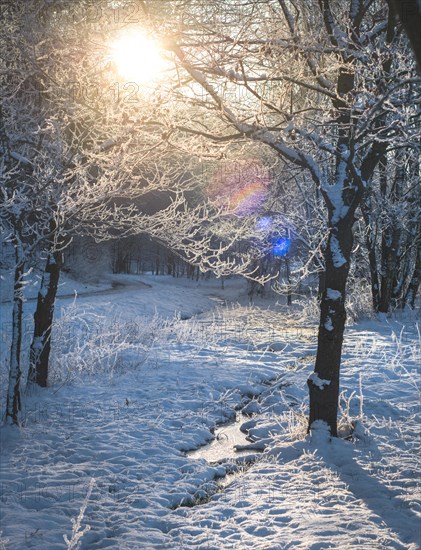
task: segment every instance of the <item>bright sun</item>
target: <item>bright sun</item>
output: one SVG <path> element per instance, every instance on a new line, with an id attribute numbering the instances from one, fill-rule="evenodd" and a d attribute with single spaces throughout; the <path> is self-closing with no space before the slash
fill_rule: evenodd
<path id="1" fill-rule="evenodd" d="M 166 68 L 165 62 L 159 53 L 157 44 L 140 31 L 131 31 L 123 34 L 115 40 L 111 46 L 112 56 L 119 74 L 128 81 L 139 83 L 146 83 L 157 78 L 162 71 Z"/>

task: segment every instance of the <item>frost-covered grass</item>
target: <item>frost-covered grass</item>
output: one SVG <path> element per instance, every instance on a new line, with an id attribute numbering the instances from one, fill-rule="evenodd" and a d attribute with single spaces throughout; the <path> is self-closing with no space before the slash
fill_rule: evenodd
<path id="1" fill-rule="evenodd" d="M 307 393 L 306 380 L 311 372 L 315 353 L 315 327 L 300 321 L 300 308 L 289 309 L 263 301 L 251 308 L 233 281 L 223 292 L 217 282 L 196 283 L 148 277 L 151 288 L 63 302 L 53 339 L 54 353 L 52 387 L 24 397 L 23 424 L 21 429 L 2 428 L 1 490 L 1 545 L 11 549 L 32 548 L 59 549 L 80 543 L 80 549 L 188 549 L 375 548 L 418 549 L 421 509 L 417 492 L 419 477 L 419 397 L 420 333 L 416 319 L 382 321 L 369 320 L 348 326 L 342 367 L 341 434 L 349 439 L 330 440 L 321 426 L 310 438 L 306 436 Z M 212 439 L 212 427 L 234 417 L 238 408 L 248 411 L 247 427 L 252 461 L 243 467 L 230 458 L 216 465 L 190 458 L 184 453 Z M 221 490 L 216 486 L 216 479 L 237 469 L 232 481 Z M 224 297 L 235 305 L 220 306 Z M 196 313 L 189 321 L 180 319 Z"/>
<path id="2" fill-rule="evenodd" d="M 371 292 L 368 282 L 360 279 L 351 282 L 349 285 L 345 304 L 346 308 L 348 326 L 365 319 L 372 319 L 374 316 L 372 305 Z M 316 292 L 298 300 L 301 307 L 301 317 L 304 322 L 311 322 L 317 324 L 319 320 L 320 313 L 319 300 Z M 405 317 L 410 316 L 410 312 L 406 312 Z M 330 288 L 330 292 L 334 292 Z"/>

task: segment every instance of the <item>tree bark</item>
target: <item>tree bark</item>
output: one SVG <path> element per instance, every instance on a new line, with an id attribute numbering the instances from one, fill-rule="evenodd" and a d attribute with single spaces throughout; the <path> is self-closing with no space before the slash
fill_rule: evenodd
<path id="1" fill-rule="evenodd" d="M 417 252 L 415 267 L 413 274 L 404 299 L 404 307 L 408 305 L 411 309 L 415 309 L 415 304 L 416 296 L 420 287 L 421 283 L 421 246 L 419 246 Z"/>
<path id="2" fill-rule="evenodd" d="M 366 234 L 365 239 L 368 252 L 368 256 L 370 271 L 371 288 L 373 308 L 374 313 L 378 311 L 380 300 L 380 284 L 378 274 L 378 270 L 376 252 L 376 240 L 374 234 L 374 225 L 371 216 L 372 209 L 371 198 L 369 195 L 365 195 L 362 200 L 361 205 L 361 210 L 366 228 Z"/>
<path id="3" fill-rule="evenodd" d="M 17 262 L 15 267 L 14 282 L 13 305 L 12 322 L 12 337 L 10 359 L 9 379 L 5 420 L 6 424 L 10 424 L 19 425 L 19 412 L 21 409 L 21 359 L 20 359 L 22 340 L 23 299 L 23 286 L 24 264 L 19 258 L 19 254 L 17 250 L 16 255 Z"/>
<path id="4" fill-rule="evenodd" d="M 396 285 L 398 268 L 399 268 L 401 236 L 402 233 L 398 216 L 395 210 L 397 205 L 401 199 L 405 173 L 404 164 L 405 152 L 401 150 L 395 153 L 396 172 L 391 191 L 387 197 L 388 178 L 386 166 L 386 159 L 381 166 L 381 179 L 382 195 L 384 199 L 388 198 L 390 202 L 390 215 L 388 226 L 384 228 L 382 239 L 382 267 L 380 291 L 380 299 L 378 311 L 384 313 L 388 313 L 391 305 L 394 287 Z"/>
<path id="5" fill-rule="evenodd" d="M 418 0 L 388 0 L 389 5 L 397 14 L 400 20 L 403 25 L 410 42 L 417 61 L 417 65 L 418 73 L 421 74 L 421 35 L 420 31 L 421 25 L 421 7 Z"/>
<path id="6" fill-rule="evenodd" d="M 326 276 L 326 272 L 325 270 L 318 272 L 318 290 L 317 297 L 319 302 L 321 302 L 322 298 L 326 288 L 326 280 L 325 282 Z"/>
<path id="7" fill-rule="evenodd" d="M 37 301 L 37 307 L 34 316 L 34 334 L 30 349 L 30 364 L 28 376 L 28 382 L 37 384 L 42 387 L 46 387 L 48 382 L 49 360 L 51 348 L 51 333 L 54 313 L 54 309 L 57 293 L 60 273 L 63 260 L 61 251 L 55 251 L 48 254 L 46 266 L 42 279 Z"/>
<path id="8" fill-rule="evenodd" d="M 399 229 L 391 228 L 387 230 L 387 234 L 383 240 L 382 252 L 383 258 L 382 274 L 381 278 L 380 297 L 378 311 L 384 313 L 388 313 L 391 303 L 398 265 L 398 250 L 401 233 Z"/>
<path id="9" fill-rule="evenodd" d="M 346 318 L 345 305 L 346 288 L 349 271 L 353 237 L 352 231 L 353 217 L 348 216 L 335 224 L 330 223 L 330 232 L 325 252 L 325 287 L 322 294 L 318 339 L 318 346 L 314 373 L 310 377 L 308 381 L 310 401 L 309 431 L 314 421 L 321 420 L 328 424 L 332 436 L 337 437 L 337 422 L 341 355 Z"/>

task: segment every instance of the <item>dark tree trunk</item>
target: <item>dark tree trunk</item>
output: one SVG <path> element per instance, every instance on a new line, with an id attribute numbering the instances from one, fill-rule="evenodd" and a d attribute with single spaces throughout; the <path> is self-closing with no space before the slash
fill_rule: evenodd
<path id="1" fill-rule="evenodd" d="M 378 311 L 387 314 L 390 308 L 394 289 L 397 279 L 397 273 L 399 266 L 400 255 L 401 233 L 400 222 L 394 209 L 395 205 L 401 200 L 403 185 L 405 175 L 404 162 L 405 156 L 404 151 L 395 152 L 395 162 L 397 162 L 395 176 L 389 198 L 391 202 L 391 212 L 388 225 L 384 230 L 382 241 L 382 269 L 380 291 L 380 299 Z M 381 180 L 382 196 L 386 197 L 387 182 L 388 176 L 387 177 L 386 161 L 380 166 L 381 170 Z"/>
<path id="2" fill-rule="evenodd" d="M 397 14 L 404 27 L 405 31 L 407 34 L 416 58 L 418 73 L 421 74 L 421 35 L 420 31 L 421 25 L 421 8 L 418 0 L 388 0 L 389 7 L 394 10 Z"/>
<path id="3" fill-rule="evenodd" d="M 380 286 L 378 272 L 377 260 L 375 246 L 376 248 L 376 242 L 375 235 L 373 235 L 373 224 L 371 218 L 372 207 L 371 202 L 371 197 L 367 195 L 363 197 L 361 205 L 361 210 L 366 228 L 366 235 L 365 239 L 368 252 L 369 265 L 370 269 L 371 290 L 372 296 L 373 309 L 376 313 L 379 307 L 380 299 Z"/>
<path id="4" fill-rule="evenodd" d="M 157 249 L 155 261 L 155 275 L 159 275 L 160 273 L 160 256 L 159 249 Z"/>
<path id="5" fill-rule="evenodd" d="M 324 291 L 325 293 L 326 284 L 325 279 L 326 281 L 326 271 L 324 270 L 319 272 L 318 279 L 319 283 L 318 284 L 318 300 L 321 301 L 323 296 Z"/>
<path id="6" fill-rule="evenodd" d="M 23 308 L 23 286 L 24 264 L 19 258 L 18 247 L 16 247 L 16 258 L 17 262 L 14 275 L 13 309 L 12 318 L 12 336 L 10 358 L 10 362 L 9 379 L 5 420 L 6 424 L 10 424 L 19 425 L 19 413 L 21 409 L 21 362 L 22 330 Z"/>
<path id="7" fill-rule="evenodd" d="M 127 273 L 128 263 L 128 259 L 126 254 L 123 249 L 124 243 L 118 241 L 115 247 L 114 259 L 113 264 L 113 273 L 118 274 Z"/>
<path id="8" fill-rule="evenodd" d="M 393 291 L 396 280 L 396 275 L 398 264 L 398 250 L 400 239 L 400 230 L 392 229 L 384 239 L 382 250 L 383 250 L 383 261 L 381 281 L 380 292 L 380 299 L 378 309 L 379 312 L 386 313 L 389 311 L 393 294 Z"/>
<path id="9" fill-rule="evenodd" d="M 195 269 L 191 264 L 187 264 L 186 275 L 188 279 L 194 279 L 194 275 Z"/>
<path id="10" fill-rule="evenodd" d="M 167 274 L 176 277 L 176 260 L 174 255 L 170 252 L 169 252 L 167 256 Z"/>
<path id="11" fill-rule="evenodd" d="M 411 309 L 415 309 L 415 303 L 416 297 L 420 287 L 421 281 L 421 246 L 419 246 L 417 252 L 415 268 L 404 299 L 404 307 L 408 305 Z"/>
<path id="12" fill-rule="evenodd" d="M 342 346 L 346 318 L 345 305 L 346 287 L 350 264 L 350 258 L 353 240 L 352 228 L 354 215 L 344 218 L 334 225 L 330 224 L 330 232 L 325 252 L 325 288 L 322 294 L 317 353 L 314 373 L 310 377 L 308 381 L 310 400 L 309 431 L 314 421 L 321 420 L 328 424 L 332 436 L 337 437 L 337 420 L 339 393 L 339 381 Z"/>
<path id="13" fill-rule="evenodd" d="M 42 279 L 37 301 L 37 307 L 34 316 L 34 334 L 30 349 L 30 364 L 28 376 L 28 382 L 37 384 L 42 387 L 46 387 L 48 382 L 49 359 L 51 348 L 51 334 L 55 303 L 62 264 L 62 251 L 55 251 L 48 255 L 46 266 Z"/>
<path id="14" fill-rule="evenodd" d="M 378 275 L 377 264 L 375 249 L 372 245 L 370 236 L 367 236 L 366 243 L 368 250 L 369 264 L 370 270 L 371 288 L 373 311 L 377 312 L 379 310 L 380 298 L 380 287 Z"/>

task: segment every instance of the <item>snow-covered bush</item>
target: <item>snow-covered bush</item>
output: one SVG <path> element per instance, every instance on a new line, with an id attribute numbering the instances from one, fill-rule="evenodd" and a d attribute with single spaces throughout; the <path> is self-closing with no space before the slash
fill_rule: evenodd
<path id="1" fill-rule="evenodd" d="M 317 294 L 311 294 L 298 301 L 299 305 L 302 307 L 302 311 L 301 320 L 304 322 L 313 324 L 318 323 L 320 314 L 320 301 Z"/>
<path id="2" fill-rule="evenodd" d="M 71 381 L 81 375 L 102 373 L 112 376 L 116 368 L 123 367 L 135 367 L 144 363 L 153 347 L 159 327 L 159 322 L 156 317 L 148 322 L 144 320 L 123 320 L 100 315 L 89 309 L 79 310 L 75 301 L 71 306 L 62 309 L 61 317 L 55 324 L 52 335 L 52 351 L 50 381 L 55 382 Z"/>
<path id="3" fill-rule="evenodd" d="M 195 349 L 216 344 L 220 336 L 217 325 L 210 323 L 203 324 L 195 320 L 187 322 L 181 319 L 179 314 L 172 318 L 162 318 L 156 313 L 152 318 L 142 317 L 129 318 L 111 317 L 88 308 L 80 309 L 75 300 L 70 306 L 62 309 L 61 315 L 54 327 L 52 335 L 52 354 L 50 376 L 50 382 L 55 383 L 70 382 L 82 376 L 101 373 L 111 377 L 116 373 L 138 368 L 146 363 L 158 366 L 159 357 L 168 352 L 170 346 L 187 343 Z"/>
<path id="4" fill-rule="evenodd" d="M 370 287 L 367 280 L 359 279 L 354 279 L 349 286 L 346 299 L 347 324 L 354 323 L 364 318 L 373 318 L 373 308 Z M 318 323 L 320 314 L 320 300 L 317 294 L 311 294 L 303 299 L 299 300 L 302 310 L 302 320 L 308 323 Z"/>
<path id="5" fill-rule="evenodd" d="M 373 317 L 373 306 L 369 282 L 365 279 L 356 278 L 350 282 L 349 289 L 346 302 L 347 322 L 356 322 L 364 318 L 369 318 Z"/>

